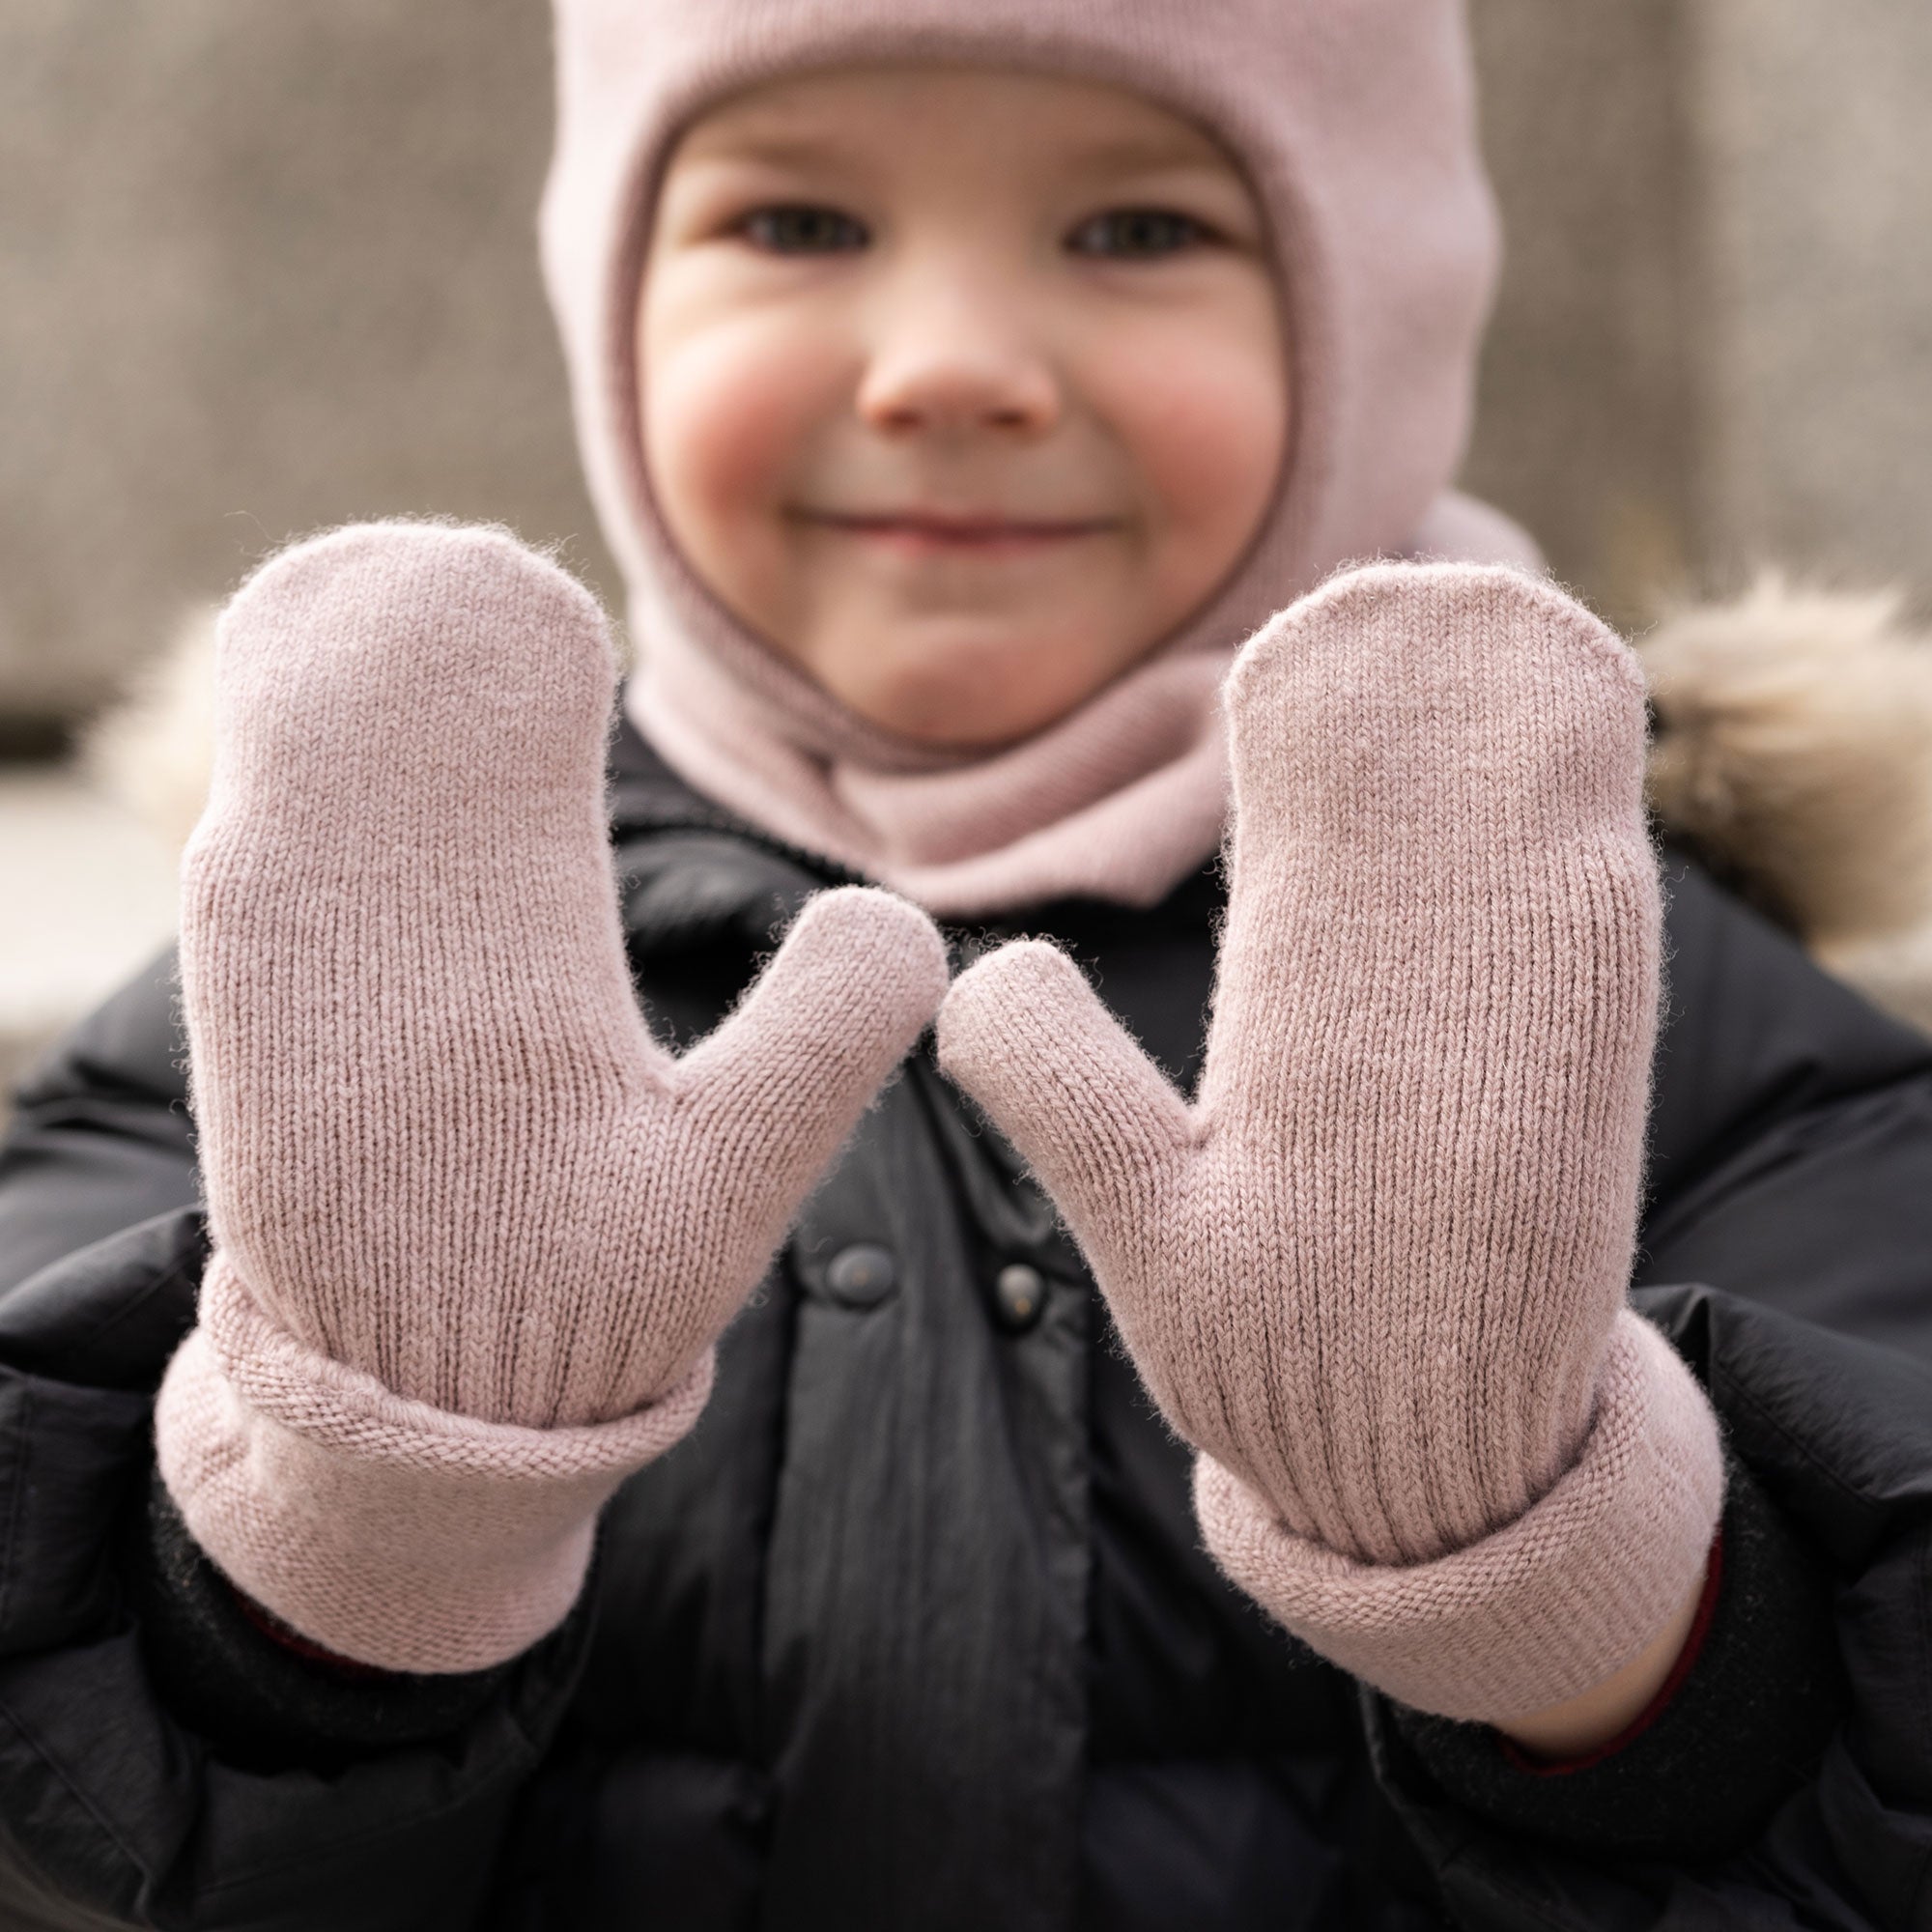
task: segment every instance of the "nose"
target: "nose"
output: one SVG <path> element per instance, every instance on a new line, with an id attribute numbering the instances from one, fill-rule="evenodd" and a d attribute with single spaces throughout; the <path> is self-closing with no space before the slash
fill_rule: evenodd
<path id="1" fill-rule="evenodd" d="M 857 399 L 858 412 L 868 425 L 889 435 L 992 432 L 1019 440 L 1033 439 L 1053 428 L 1062 411 L 1062 393 L 1050 358 L 1031 337 L 1020 315 L 996 291 L 928 286 L 901 291 L 880 315 Z"/>

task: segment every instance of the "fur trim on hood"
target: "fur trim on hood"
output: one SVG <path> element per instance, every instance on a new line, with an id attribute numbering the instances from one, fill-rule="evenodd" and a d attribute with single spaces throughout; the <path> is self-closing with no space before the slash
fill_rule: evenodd
<path id="1" fill-rule="evenodd" d="M 1932 1032 L 1932 642 L 1903 626 L 1898 593 L 1854 595 L 1798 588 L 1770 574 L 1737 601 L 1679 610 L 1638 645 L 1651 681 L 1657 725 L 1649 774 L 1659 818 L 1762 908 L 1801 936 L 1822 963 L 1885 1008 Z"/>

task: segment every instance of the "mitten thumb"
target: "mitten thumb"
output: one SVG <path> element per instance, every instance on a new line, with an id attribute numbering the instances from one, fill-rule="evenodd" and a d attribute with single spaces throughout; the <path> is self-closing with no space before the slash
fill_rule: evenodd
<path id="1" fill-rule="evenodd" d="M 678 1082 L 728 1135 L 753 1148 L 795 1186 L 815 1176 L 929 1021 L 947 990 L 946 948 L 931 921 L 913 904 L 878 889 L 846 887 L 818 895 L 808 903 L 773 959 L 731 1015 L 679 1062 Z"/>
<path id="2" fill-rule="evenodd" d="M 1093 1259 L 1098 1230 L 1151 1227 L 1172 1178 L 1191 1143 L 1189 1110 L 1170 1083 L 1098 999 L 1072 961 L 1049 943 L 1024 940 L 999 949 L 957 979 L 941 1009 L 937 1033 L 938 1057 L 945 1071 L 981 1105 L 1037 1173 Z"/>

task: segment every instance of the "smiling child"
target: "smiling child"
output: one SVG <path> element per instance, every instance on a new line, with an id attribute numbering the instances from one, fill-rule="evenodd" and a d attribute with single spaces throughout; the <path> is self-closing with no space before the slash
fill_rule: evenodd
<path id="1" fill-rule="evenodd" d="M 543 230 L 589 479 L 628 583 L 639 665 L 618 693 L 610 626 L 582 588 L 503 531 L 391 522 L 315 536 L 265 563 L 222 618 L 213 787 L 185 864 L 181 952 L 88 1022 L 30 1083 L 0 1166 L 0 1769 L 8 1924 L 270 1927 L 1214 1929 L 1920 1921 L 1932 1792 L 1925 1579 L 1932 1572 L 1932 1050 L 1837 987 L 1648 829 L 1644 691 L 1629 648 L 1544 576 L 1522 532 L 1453 492 L 1496 247 L 1453 0 L 559 0 L 560 129 Z"/>

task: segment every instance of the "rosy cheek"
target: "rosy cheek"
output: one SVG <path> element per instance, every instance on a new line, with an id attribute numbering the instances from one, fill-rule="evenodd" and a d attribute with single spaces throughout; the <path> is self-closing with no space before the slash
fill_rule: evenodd
<path id="1" fill-rule="evenodd" d="M 837 355 L 811 331 L 776 313 L 696 330 L 679 342 L 652 344 L 645 364 L 645 451 L 652 486 L 672 536 L 727 603 L 752 615 L 783 588 L 773 578 L 782 569 L 783 509 L 823 428 L 850 394 L 837 383 Z"/>
<path id="2" fill-rule="evenodd" d="M 1181 315 L 1150 317 L 1103 334 L 1085 362 L 1085 383 L 1094 406 L 1122 442 L 1144 492 L 1154 568 L 1178 597 L 1199 598 L 1236 562 L 1271 502 L 1287 442 L 1289 405 L 1286 365 L 1269 318 L 1248 326 L 1215 326 Z"/>

